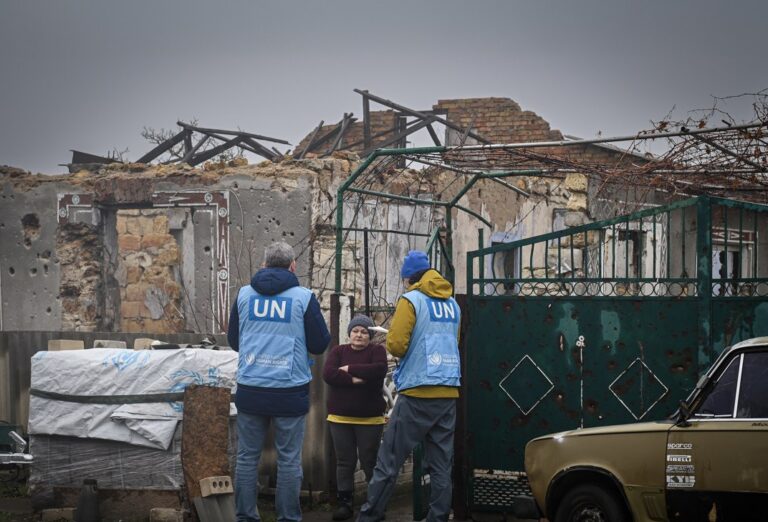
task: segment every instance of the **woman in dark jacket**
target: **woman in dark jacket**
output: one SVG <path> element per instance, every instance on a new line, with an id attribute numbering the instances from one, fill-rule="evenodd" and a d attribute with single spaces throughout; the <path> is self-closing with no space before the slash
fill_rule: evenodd
<path id="1" fill-rule="evenodd" d="M 385 420 L 384 413 L 386 404 L 382 394 L 383 383 L 387 370 L 387 357 L 385 348 L 379 344 L 371 344 L 373 322 L 368 316 L 358 315 L 351 320 L 348 327 L 349 343 L 334 347 L 327 355 L 322 376 L 330 388 L 327 403 L 329 425 L 337 460 L 336 472 L 338 495 L 338 506 L 333 515 L 333 520 L 346 520 L 353 516 L 352 500 L 354 487 L 353 477 L 358 458 L 367 481 L 372 477 Z"/>

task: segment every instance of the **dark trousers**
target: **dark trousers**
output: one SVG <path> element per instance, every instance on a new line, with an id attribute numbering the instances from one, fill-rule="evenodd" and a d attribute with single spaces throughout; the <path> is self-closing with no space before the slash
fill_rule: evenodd
<path id="1" fill-rule="evenodd" d="M 384 424 L 373 425 L 349 424 L 330 422 L 329 425 L 337 461 L 336 470 L 337 486 L 338 492 L 352 492 L 354 488 L 354 474 L 358 458 L 366 478 L 366 482 L 370 481 L 380 444 Z"/>
<path id="2" fill-rule="evenodd" d="M 433 399 L 417 398 L 400 395 L 391 414 L 379 453 L 373 476 L 369 483 L 366 503 L 361 508 L 357 522 L 380 522 L 383 518 L 387 503 L 392 495 L 398 474 L 404 462 L 418 442 L 424 442 L 424 462 L 430 476 L 430 508 L 425 522 L 447 522 L 451 511 L 452 489 L 451 475 L 453 460 L 453 444 L 456 415 L 456 399 L 439 398 Z"/>

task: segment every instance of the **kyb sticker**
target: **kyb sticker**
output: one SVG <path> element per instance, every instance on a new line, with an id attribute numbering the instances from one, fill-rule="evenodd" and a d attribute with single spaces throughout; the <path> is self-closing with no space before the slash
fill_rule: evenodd
<path id="1" fill-rule="evenodd" d="M 667 488 L 691 488 L 695 486 L 695 476 L 691 475 L 666 475 Z"/>

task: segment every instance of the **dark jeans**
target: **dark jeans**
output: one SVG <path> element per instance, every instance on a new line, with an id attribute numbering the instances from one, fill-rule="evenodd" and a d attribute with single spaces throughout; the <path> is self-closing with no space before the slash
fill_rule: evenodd
<path id="1" fill-rule="evenodd" d="M 330 429 L 337 460 L 336 470 L 337 488 L 339 492 L 352 492 L 354 488 L 354 475 L 358 458 L 367 481 L 370 481 L 375 464 L 384 424 L 375 425 L 349 424 L 329 422 Z"/>

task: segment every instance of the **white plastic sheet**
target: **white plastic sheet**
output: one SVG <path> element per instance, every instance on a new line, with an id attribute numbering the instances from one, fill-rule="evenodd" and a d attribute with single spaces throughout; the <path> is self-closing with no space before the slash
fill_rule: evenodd
<path id="1" fill-rule="evenodd" d="M 76 396 L 111 396 L 142 395 L 181 392 L 190 384 L 221 386 L 235 389 L 238 353 L 229 350 L 223 351 L 193 348 L 183 348 L 176 350 L 152 350 L 92 349 L 77 351 L 39 352 L 32 357 L 31 374 L 31 387 L 38 390 Z M 29 433 L 37 435 L 56 435 L 124 442 L 135 445 L 166 450 L 170 445 L 178 422 L 183 416 L 182 402 L 114 404 L 82 403 L 50 399 L 32 395 L 30 399 Z"/>

